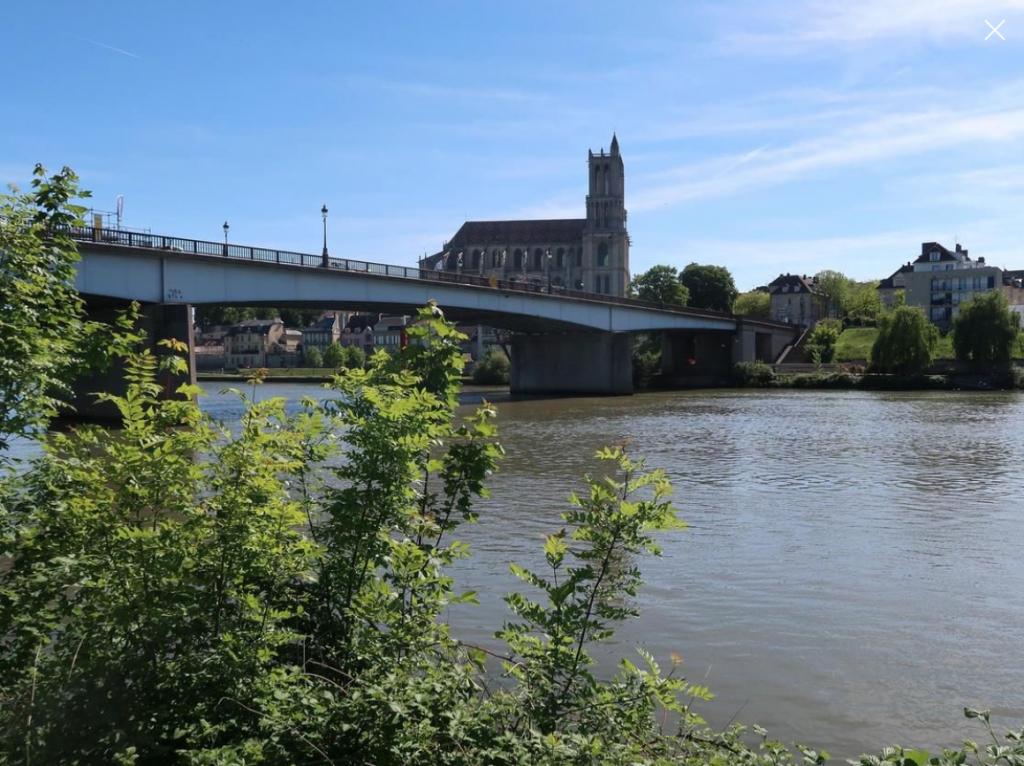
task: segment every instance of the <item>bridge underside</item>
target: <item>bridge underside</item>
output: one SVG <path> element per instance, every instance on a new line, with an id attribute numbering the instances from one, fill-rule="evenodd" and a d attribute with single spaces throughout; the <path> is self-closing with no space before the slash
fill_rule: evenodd
<path id="1" fill-rule="evenodd" d="M 511 394 L 562 395 L 627 395 L 633 392 L 631 353 L 633 340 L 629 333 L 574 333 L 573 334 L 517 335 L 512 338 L 510 389 Z"/>

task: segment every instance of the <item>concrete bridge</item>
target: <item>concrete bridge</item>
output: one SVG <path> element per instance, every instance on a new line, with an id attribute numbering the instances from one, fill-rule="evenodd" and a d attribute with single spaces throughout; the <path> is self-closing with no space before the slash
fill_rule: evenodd
<path id="1" fill-rule="evenodd" d="M 790 325 L 518 281 L 490 279 L 463 273 L 433 271 L 340 258 L 126 231 L 83 227 L 73 231 L 81 257 L 75 284 L 94 314 L 108 314 L 134 300 L 142 304 L 150 338 L 176 337 L 191 342 L 190 307 L 195 305 L 288 306 L 408 314 L 434 299 L 448 318 L 512 331 L 512 393 L 628 394 L 632 392 L 631 349 L 633 332 L 663 333 L 663 373 L 667 378 L 695 379 L 727 373 L 735 361 L 758 359 L 772 363 L 795 338 L 796 329 Z"/>

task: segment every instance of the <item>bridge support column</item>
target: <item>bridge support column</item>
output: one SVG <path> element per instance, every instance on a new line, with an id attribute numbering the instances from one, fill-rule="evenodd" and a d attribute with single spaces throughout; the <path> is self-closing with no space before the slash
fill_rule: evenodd
<path id="1" fill-rule="evenodd" d="M 631 351 L 633 338 L 627 333 L 598 332 L 594 333 L 535 335 L 513 335 L 512 340 L 510 390 L 512 394 L 627 395 L 633 392 Z"/>
<path id="2" fill-rule="evenodd" d="M 188 366 L 187 373 L 177 376 L 161 372 L 162 398 L 173 398 L 178 387 L 184 383 L 196 383 L 195 370 L 194 344 L 191 307 L 177 304 L 157 305 L 150 304 L 141 307 L 141 328 L 146 334 L 146 345 L 156 356 L 169 354 L 165 347 L 158 345 L 158 341 L 172 338 L 188 344 L 188 351 L 185 356 Z M 96 401 L 96 393 L 101 392 L 119 395 L 126 391 L 127 384 L 124 378 L 124 370 L 117 359 L 105 370 L 94 371 L 80 377 L 73 383 L 71 403 L 75 410 L 65 416 L 65 420 L 115 423 L 120 421 L 121 415 L 112 404 Z M 111 324 L 127 306 L 124 306 L 109 305 L 99 306 L 87 306 L 89 319 Z"/>

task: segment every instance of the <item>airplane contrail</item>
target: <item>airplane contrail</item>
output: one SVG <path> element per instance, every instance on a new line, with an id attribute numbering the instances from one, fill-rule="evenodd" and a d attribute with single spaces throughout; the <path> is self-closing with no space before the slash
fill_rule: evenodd
<path id="1" fill-rule="evenodd" d="M 137 59 L 141 59 L 141 56 L 135 54 L 115 47 L 110 45 L 87 38 L 79 37 L 83 41 L 102 47 Z"/>

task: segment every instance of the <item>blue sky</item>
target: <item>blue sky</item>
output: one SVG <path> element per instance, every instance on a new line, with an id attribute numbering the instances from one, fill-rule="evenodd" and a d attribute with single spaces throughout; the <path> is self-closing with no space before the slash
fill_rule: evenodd
<path id="1" fill-rule="evenodd" d="M 217 240 L 227 218 L 233 241 L 319 253 L 322 203 L 328 204 L 331 254 L 406 264 L 440 247 L 466 219 L 584 217 L 587 149 L 607 148 L 614 130 L 623 149 L 634 274 L 655 264 L 713 263 L 728 266 L 741 290 L 765 283 L 782 272 L 809 273 L 832 267 L 859 279 L 881 278 L 918 253 L 923 240 L 958 241 L 993 264 L 1024 269 L 1024 0 L 761 0 L 757 2 L 461 2 L 276 2 L 78 3 L 56 0 L 5 7 L 0 43 L 7 62 L 0 127 L 0 180 L 24 184 L 36 162 L 77 170 L 97 209 L 112 210 L 123 194 L 126 227 Z"/>

